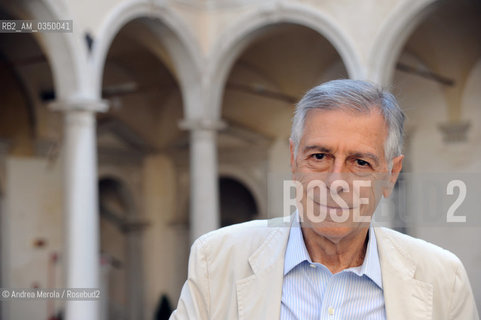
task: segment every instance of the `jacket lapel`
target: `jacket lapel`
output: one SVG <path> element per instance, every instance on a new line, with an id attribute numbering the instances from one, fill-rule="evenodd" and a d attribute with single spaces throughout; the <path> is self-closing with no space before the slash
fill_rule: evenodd
<path id="1" fill-rule="evenodd" d="M 282 290 L 284 261 L 284 256 L 290 228 L 290 222 L 286 224 L 280 220 L 276 222 L 269 222 L 272 229 L 263 244 L 250 256 L 249 261 L 253 274 L 236 282 L 239 319 L 279 319 L 280 315 L 280 310 Z M 273 226 L 272 223 L 279 223 L 279 226 Z"/>
<path id="2" fill-rule="evenodd" d="M 414 278 L 416 269 L 416 264 L 408 254 L 403 247 L 398 244 L 391 236 L 389 231 L 383 228 L 375 228 L 382 274 L 387 320 L 409 319 L 411 320 L 432 319 L 433 293 L 433 286 L 429 283 L 420 281 Z"/>

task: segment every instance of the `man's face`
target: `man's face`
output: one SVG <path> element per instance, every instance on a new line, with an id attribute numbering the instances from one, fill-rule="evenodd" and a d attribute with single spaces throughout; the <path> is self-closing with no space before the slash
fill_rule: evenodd
<path id="1" fill-rule="evenodd" d="M 294 155 L 294 146 L 291 140 L 291 166 L 294 179 L 302 184 L 302 197 L 299 204 L 303 226 L 311 227 L 313 231 L 334 241 L 338 241 L 359 229 L 367 227 L 381 196 L 389 196 L 402 166 L 402 155 L 393 159 L 391 171 L 385 157 L 384 146 L 388 131 L 383 117 L 377 109 L 367 113 L 345 111 L 311 110 L 306 117 L 303 134 L 297 150 L 297 155 Z"/>

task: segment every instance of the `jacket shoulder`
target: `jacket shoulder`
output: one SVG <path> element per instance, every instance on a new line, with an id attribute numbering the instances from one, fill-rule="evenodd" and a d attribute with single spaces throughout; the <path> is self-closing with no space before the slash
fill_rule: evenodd
<path id="1" fill-rule="evenodd" d="M 284 228 L 289 229 L 290 223 L 278 218 L 265 220 L 256 220 L 224 227 L 210 232 L 197 239 L 198 246 L 209 252 L 214 252 L 217 254 L 221 252 L 228 252 L 240 254 L 241 252 L 245 252 L 247 254 L 251 253 L 264 243 L 271 234 L 280 231 Z"/>
<path id="2" fill-rule="evenodd" d="M 431 271 L 438 268 L 440 272 L 447 271 L 457 270 L 462 264 L 459 258 L 454 254 L 448 250 L 424 240 L 416 238 L 388 228 L 376 228 L 376 236 L 382 241 L 388 241 L 406 258 L 412 261 L 418 267 L 418 272 L 422 270 Z"/>

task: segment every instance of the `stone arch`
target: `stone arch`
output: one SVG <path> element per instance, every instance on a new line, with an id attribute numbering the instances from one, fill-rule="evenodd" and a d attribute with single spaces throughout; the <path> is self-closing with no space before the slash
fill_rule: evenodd
<path id="1" fill-rule="evenodd" d="M 163 6 L 155 3 L 138 0 L 129 0 L 123 2 L 114 8 L 104 20 L 101 26 L 92 52 L 93 62 L 93 78 L 92 85 L 95 92 L 100 95 L 103 75 L 107 54 L 114 39 L 121 29 L 130 22 L 137 19 L 144 18 L 153 19 L 147 24 L 158 36 L 159 41 L 164 45 L 175 69 L 173 73 L 177 80 L 181 89 L 186 116 L 190 113 L 185 102 L 189 99 L 186 88 L 190 86 L 198 80 L 198 66 L 202 64 L 202 58 L 198 53 L 197 42 L 185 25 L 181 21 L 174 12 Z"/>
<path id="2" fill-rule="evenodd" d="M 407 40 L 414 30 L 423 20 L 436 6 L 439 0 L 420 0 L 418 1 L 402 1 L 392 13 L 379 28 L 380 32 L 377 36 L 371 49 L 369 56 L 369 79 L 382 85 L 387 86 L 391 84 L 394 72 L 395 64 Z"/>
<path id="3" fill-rule="evenodd" d="M 89 94 L 87 88 L 89 82 L 85 70 L 87 66 L 87 49 L 82 42 L 82 38 L 77 37 L 70 33 L 37 33 L 33 33 L 42 50 L 45 54 L 48 60 L 53 76 L 56 99 L 61 100 L 76 98 L 89 98 Z M 66 9 L 60 6 L 54 0 L 41 0 L 39 1 L 19 1 L 7 6 L 7 10 L 20 19 L 49 20 L 58 20 L 67 19 L 71 16 L 66 11 Z"/>
<path id="4" fill-rule="evenodd" d="M 210 64 L 207 72 L 209 77 L 216 87 L 212 89 L 211 101 L 207 105 L 214 109 L 205 111 L 214 118 L 219 118 L 221 114 L 223 87 L 227 79 L 229 72 L 236 60 L 248 45 L 268 28 L 283 23 L 294 24 L 306 27 L 317 32 L 331 43 L 340 56 L 351 78 L 364 78 L 365 74 L 361 59 L 355 49 L 351 39 L 339 28 L 333 19 L 321 12 L 317 12 L 302 5 L 284 5 L 273 7 L 269 6 L 262 10 L 257 10 L 245 16 L 226 29 L 216 42 L 211 51 Z"/>

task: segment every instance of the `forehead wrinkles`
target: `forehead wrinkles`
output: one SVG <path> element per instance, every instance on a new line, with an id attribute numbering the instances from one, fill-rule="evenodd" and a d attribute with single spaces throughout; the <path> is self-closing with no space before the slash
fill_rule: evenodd
<path id="1" fill-rule="evenodd" d="M 316 147 L 321 152 L 334 152 L 341 148 L 343 152 L 348 155 L 366 153 L 376 154 L 380 161 L 384 158 L 384 148 L 388 130 L 383 116 L 379 110 L 371 112 L 342 111 L 342 110 L 314 110 L 307 119 L 302 137 L 301 152 L 314 150 Z"/>

